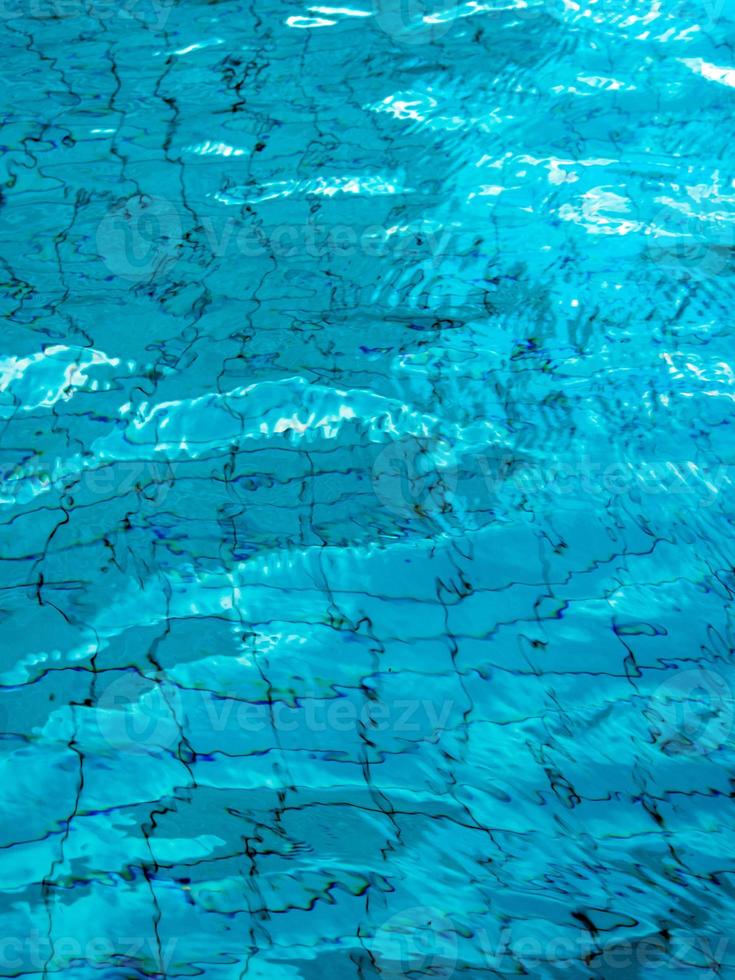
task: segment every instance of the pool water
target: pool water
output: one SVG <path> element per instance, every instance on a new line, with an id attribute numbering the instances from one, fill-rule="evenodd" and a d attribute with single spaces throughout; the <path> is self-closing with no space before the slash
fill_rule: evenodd
<path id="1" fill-rule="evenodd" d="M 292 980 L 493 976 L 650 978 L 735 976 L 732 785 L 734 746 L 733 301 L 735 297 L 735 173 L 731 123 L 735 93 L 735 10 L 724 0 L 483 0 L 326 5 L 228 0 L 4 0 L 3 131 L 0 162 L 3 343 L 0 376 L 2 846 L 0 976 Z"/>

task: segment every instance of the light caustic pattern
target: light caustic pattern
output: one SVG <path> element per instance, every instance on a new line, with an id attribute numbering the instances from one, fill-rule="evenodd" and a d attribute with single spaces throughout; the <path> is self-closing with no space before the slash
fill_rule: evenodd
<path id="1" fill-rule="evenodd" d="M 328 978 L 490 976 L 665 978 L 735 975 L 731 780 L 734 730 L 733 335 L 735 16 L 727 4 L 657 0 L 361 1 L 359 6 L 153 0 L 4 0 L 4 128 L 0 160 L 3 348 L 0 370 L 2 873 L 0 877 L 0 976 L 17 977 Z"/>

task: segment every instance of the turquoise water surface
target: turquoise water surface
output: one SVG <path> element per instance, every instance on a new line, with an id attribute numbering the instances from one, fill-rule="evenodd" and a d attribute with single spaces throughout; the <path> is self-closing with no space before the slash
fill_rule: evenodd
<path id="1" fill-rule="evenodd" d="M 733 450 L 735 247 L 735 8 L 724 0 L 478 0 L 309 6 L 278 0 L 3 0 L 3 124 L 0 188 L 3 349 L 0 366 L 2 848 L 0 977 L 284 979 L 289 980 L 517 976 L 591 978 L 735 977 L 735 743 Z"/>

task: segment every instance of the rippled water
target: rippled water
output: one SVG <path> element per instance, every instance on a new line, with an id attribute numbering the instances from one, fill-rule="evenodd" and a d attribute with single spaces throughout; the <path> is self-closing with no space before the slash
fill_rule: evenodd
<path id="1" fill-rule="evenodd" d="M 4 122 L 1 164 L 3 354 L 0 367 L 2 829 L 0 976 L 282 978 L 504 976 L 641 978 L 735 976 L 732 797 L 733 733 L 733 361 L 735 10 L 723 0 L 566 0 L 327 6 L 152 0 L 4 0 Z"/>

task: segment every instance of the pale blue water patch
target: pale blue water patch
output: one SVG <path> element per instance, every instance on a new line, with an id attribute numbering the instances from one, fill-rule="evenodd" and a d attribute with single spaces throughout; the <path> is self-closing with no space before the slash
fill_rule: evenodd
<path id="1" fill-rule="evenodd" d="M 305 4 L 127 0 L 5 0 L 1 166 L 3 350 L 0 354 L 2 856 L 0 977 L 275 979 L 507 976 L 641 978 L 735 976 L 732 807 L 733 747 L 733 336 L 735 185 L 730 121 L 735 95 L 735 13 L 727 1 L 640 0 Z"/>

